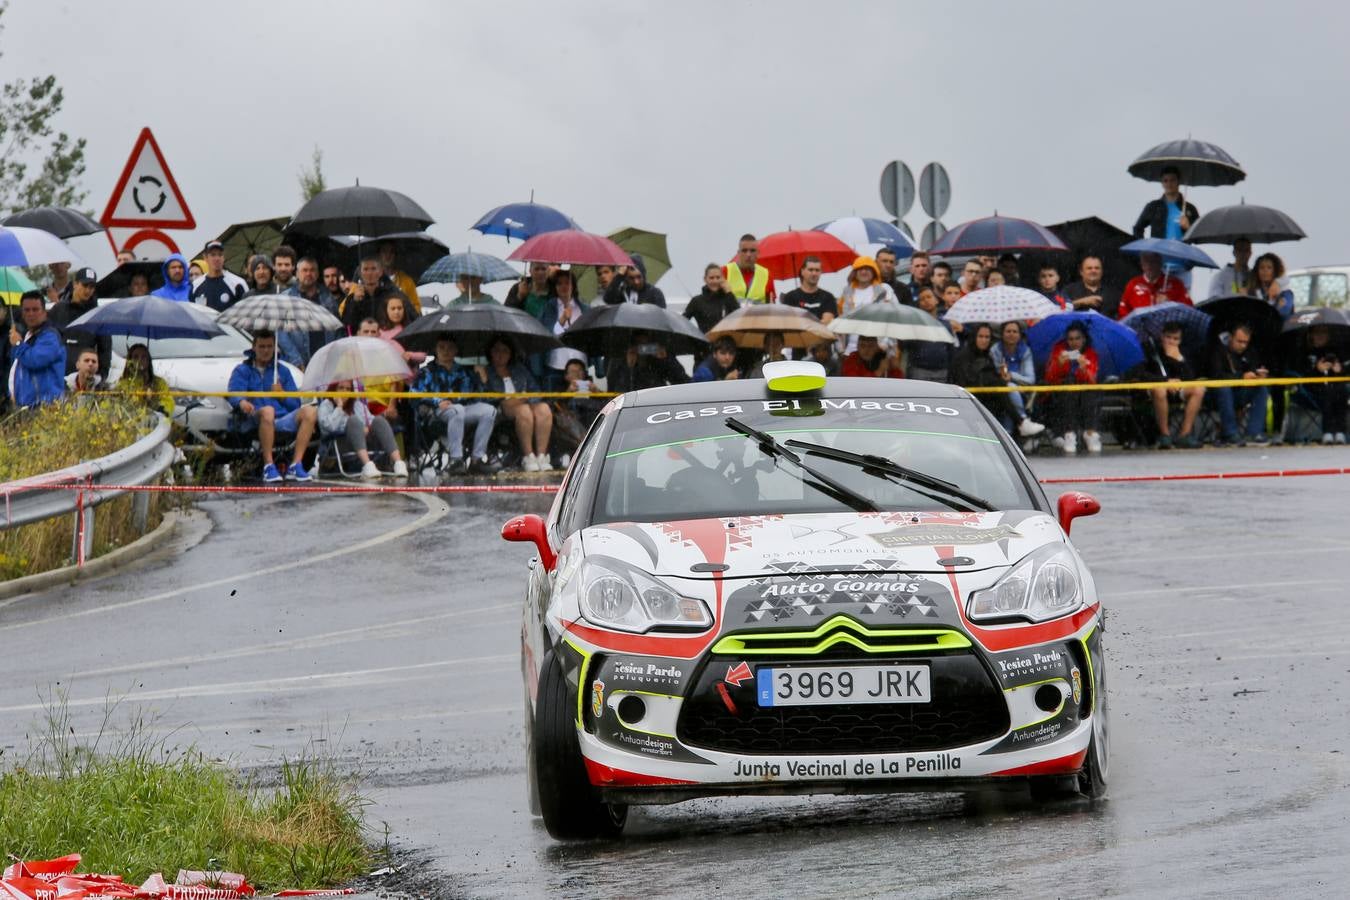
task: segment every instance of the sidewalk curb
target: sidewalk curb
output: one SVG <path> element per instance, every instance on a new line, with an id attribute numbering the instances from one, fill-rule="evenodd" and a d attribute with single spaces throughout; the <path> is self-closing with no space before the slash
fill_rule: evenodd
<path id="1" fill-rule="evenodd" d="M 172 536 L 178 525 L 191 514 L 184 514 L 174 510 L 165 511 L 159 526 L 131 543 L 88 561 L 81 570 L 73 565 L 0 583 L 0 601 L 62 585 L 70 585 L 101 575 L 137 559 L 153 545 Z"/>

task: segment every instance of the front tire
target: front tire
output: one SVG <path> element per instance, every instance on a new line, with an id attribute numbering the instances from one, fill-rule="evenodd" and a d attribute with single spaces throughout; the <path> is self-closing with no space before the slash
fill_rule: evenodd
<path id="1" fill-rule="evenodd" d="M 570 696 L 561 665 L 551 651 L 545 657 L 538 688 L 533 726 L 530 737 L 540 810 L 545 826 L 552 837 L 561 840 L 590 840 L 615 837 L 622 833 L 627 817 L 627 805 L 606 803 L 590 781 L 580 752 L 576 729 L 575 698 Z"/>

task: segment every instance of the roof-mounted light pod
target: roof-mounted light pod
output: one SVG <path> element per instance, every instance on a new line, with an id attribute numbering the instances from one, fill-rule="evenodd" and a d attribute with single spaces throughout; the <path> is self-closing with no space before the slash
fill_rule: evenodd
<path id="1" fill-rule="evenodd" d="M 823 366 L 813 361 L 777 361 L 764 364 L 763 373 L 769 391 L 777 393 L 806 393 L 823 389 L 826 383 L 826 372 Z"/>

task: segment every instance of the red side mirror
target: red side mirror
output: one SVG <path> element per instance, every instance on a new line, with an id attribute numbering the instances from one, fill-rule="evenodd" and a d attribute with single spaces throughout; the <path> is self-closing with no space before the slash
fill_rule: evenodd
<path id="1" fill-rule="evenodd" d="M 552 571 L 556 563 L 556 556 L 548 540 L 546 524 L 541 516 L 533 514 L 516 516 L 504 524 L 501 534 L 504 540 L 515 542 L 532 542 L 537 548 L 540 560 L 546 571 Z"/>
<path id="2" fill-rule="evenodd" d="M 1070 491 L 1062 494 L 1058 499 L 1058 514 L 1059 522 L 1066 534 L 1070 532 L 1071 523 L 1075 518 L 1094 515 L 1101 510 L 1100 504 L 1092 495 L 1078 491 Z"/>

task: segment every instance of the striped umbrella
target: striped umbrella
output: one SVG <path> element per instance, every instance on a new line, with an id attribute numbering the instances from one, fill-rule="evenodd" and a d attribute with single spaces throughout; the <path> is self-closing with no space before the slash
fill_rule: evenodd
<path id="1" fill-rule="evenodd" d="M 454 283 L 462 276 L 480 277 L 486 283 L 515 280 L 521 277 L 519 273 L 500 259 L 489 254 L 470 252 L 448 254 L 437 260 L 421 274 L 420 283 Z"/>
<path id="2" fill-rule="evenodd" d="M 338 318 L 318 304 L 299 296 L 284 294 L 258 294 L 242 299 L 220 314 L 217 321 L 251 332 L 259 330 L 282 331 L 325 331 L 341 329 L 343 325 Z"/>
<path id="3" fill-rule="evenodd" d="M 0 297 L 5 305 L 18 305 L 23 292 L 38 290 L 38 286 L 18 267 L 5 267 L 0 269 Z"/>
<path id="4" fill-rule="evenodd" d="M 44 230 L 17 226 L 0 227 L 0 266 L 31 266 L 62 262 L 69 262 L 75 265 L 83 262 L 79 256 L 59 238 Z"/>
<path id="5" fill-rule="evenodd" d="M 909 237 L 900 229 L 890 223 L 880 219 L 852 216 L 839 218 L 817 226 L 813 230 L 826 232 L 837 237 L 860 254 L 865 254 L 873 247 L 880 245 L 893 251 L 898 258 L 908 258 L 916 249 Z"/>
<path id="6" fill-rule="evenodd" d="M 969 293 L 956 302 L 947 313 L 946 318 L 951 321 L 963 323 L 986 323 L 995 324 L 1015 320 L 1039 320 L 1060 312 L 1060 307 L 1038 292 L 1009 285 L 998 285 Z"/>
<path id="7" fill-rule="evenodd" d="M 952 333 L 939 319 L 918 308 L 887 300 L 868 304 L 844 316 L 832 320 L 828 327 L 835 334 L 848 334 L 906 341 L 923 341 L 956 344 L 957 340 Z"/>

